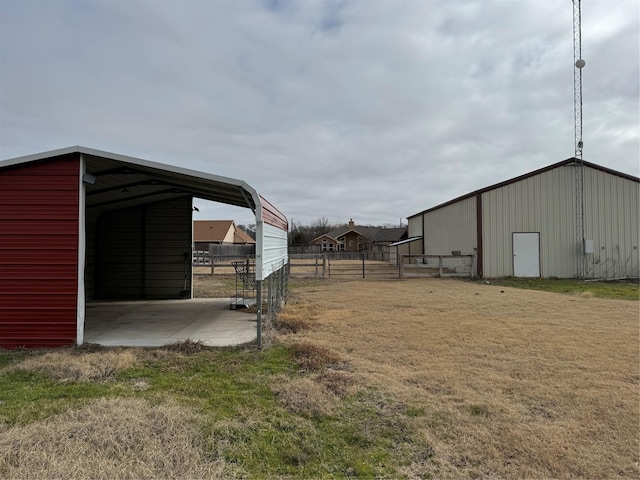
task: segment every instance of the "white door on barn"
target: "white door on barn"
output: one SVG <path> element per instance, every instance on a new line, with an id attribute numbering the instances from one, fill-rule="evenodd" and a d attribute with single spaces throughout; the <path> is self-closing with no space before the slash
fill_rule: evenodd
<path id="1" fill-rule="evenodd" d="M 540 277 L 540 236 L 539 232 L 527 232 L 525 233 L 513 233 L 513 271 L 515 277 Z"/>

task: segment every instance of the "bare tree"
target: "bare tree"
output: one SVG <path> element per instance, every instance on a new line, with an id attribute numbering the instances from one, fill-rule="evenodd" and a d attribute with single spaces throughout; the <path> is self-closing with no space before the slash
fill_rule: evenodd
<path id="1" fill-rule="evenodd" d="M 312 222 L 310 226 L 310 234 L 312 235 L 312 239 L 322 235 L 327 233 L 331 230 L 331 226 L 328 219 L 325 217 L 320 217 Z"/>

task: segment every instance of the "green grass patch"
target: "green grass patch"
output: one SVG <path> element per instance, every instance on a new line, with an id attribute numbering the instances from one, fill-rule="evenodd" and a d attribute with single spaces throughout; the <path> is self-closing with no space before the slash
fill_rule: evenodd
<path id="1" fill-rule="evenodd" d="M 222 458 L 250 478 L 372 478 L 376 477 L 401 478 L 400 469 L 429 459 L 433 454 L 430 447 L 409 427 L 411 417 L 422 413 L 408 408 L 374 389 L 357 389 L 350 395 L 338 396 L 331 392 L 327 394 L 335 404 L 329 413 L 295 412 L 281 401 L 272 387 L 276 381 L 325 378 L 317 373 L 301 373 L 294 347 L 277 345 L 267 350 L 204 348 L 191 354 L 167 349 L 135 349 L 136 363 L 129 368 L 103 381 L 91 380 L 75 381 L 52 379 L 45 370 L 27 371 L 16 368 L 23 359 L 46 355 L 48 351 L 23 353 L 0 351 L 0 432 L 15 425 L 26 425 L 72 409 L 77 409 L 95 399 L 132 397 L 145 399 L 155 405 L 171 400 L 198 413 L 203 420 L 199 426 L 205 458 Z M 84 355 L 77 349 L 66 349 L 70 356 Z"/>
<path id="2" fill-rule="evenodd" d="M 595 297 L 600 298 L 640 301 L 640 294 L 639 283 L 636 281 L 585 281 L 574 279 L 532 278 L 518 278 L 509 277 L 490 280 L 492 284 L 497 285 L 525 289 L 532 289 L 560 293 Z"/>

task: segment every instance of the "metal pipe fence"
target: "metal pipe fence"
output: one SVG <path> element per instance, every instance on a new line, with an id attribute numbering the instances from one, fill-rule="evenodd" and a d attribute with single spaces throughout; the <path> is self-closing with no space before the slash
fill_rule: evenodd
<path id="1" fill-rule="evenodd" d="M 271 326 L 276 319 L 287 299 L 290 268 L 288 261 L 279 269 L 271 273 L 265 280 L 257 282 L 257 344 L 258 348 L 262 348 L 262 343 L 263 331 Z"/>
<path id="2" fill-rule="evenodd" d="M 401 255 L 400 268 L 400 278 L 421 277 L 438 277 L 442 278 L 449 277 L 474 277 L 476 268 L 474 255 L 435 255 L 414 254 L 410 255 Z"/>

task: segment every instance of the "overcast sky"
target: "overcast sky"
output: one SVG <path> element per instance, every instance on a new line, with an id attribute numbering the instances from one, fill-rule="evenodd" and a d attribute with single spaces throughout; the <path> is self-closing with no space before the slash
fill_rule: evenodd
<path id="1" fill-rule="evenodd" d="M 293 221 L 307 224 L 322 216 L 334 223 L 397 224 L 413 214 L 469 192 L 574 156 L 572 1 L 566 0 L 266 1 L 25 1 L 0 0 L 0 159 L 78 145 L 245 180 Z M 583 111 L 584 159 L 634 176 L 640 176 L 639 1 L 586 0 L 582 1 Z M 239 223 L 253 223 L 251 211 L 199 201 L 195 219 L 233 218 Z"/>

